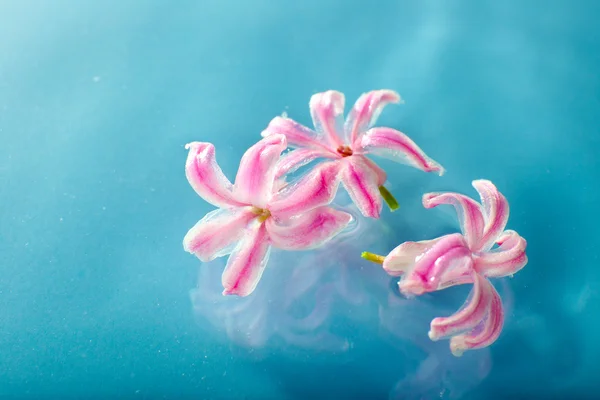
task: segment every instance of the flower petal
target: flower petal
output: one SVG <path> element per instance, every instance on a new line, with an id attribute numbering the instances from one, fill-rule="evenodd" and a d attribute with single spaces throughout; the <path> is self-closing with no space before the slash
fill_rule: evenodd
<path id="1" fill-rule="evenodd" d="M 382 208 L 382 198 L 379 192 L 380 175 L 372 169 L 370 165 L 365 162 L 362 157 L 351 156 L 342 160 L 341 181 L 354 203 L 365 217 L 379 218 Z"/>
<path id="2" fill-rule="evenodd" d="M 416 242 L 405 242 L 395 248 L 386 256 L 382 265 L 383 269 L 391 276 L 401 276 L 409 273 L 414 269 L 415 261 L 444 237 L 431 240 L 428 240 Z"/>
<path id="3" fill-rule="evenodd" d="M 308 164 L 318 158 L 329 158 L 328 153 L 320 150 L 315 150 L 311 148 L 300 148 L 287 153 L 282 156 L 277 164 L 276 171 L 276 178 L 279 178 L 295 171 L 301 167 Z"/>
<path id="4" fill-rule="evenodd" d="M 248 224 L 256 215 L 250 211 L 250 207 L 242 207 L 244 208 L 220 209 L 210 212 L 193 227 L 188 232 L 184 238 L 183 244 L 186 251 L 195 255 L 203 262 L 207 262 L 219 257 L 230 253 L 232 249 L 231 246 L 241 239 L 245 228 Z"/>
<path id="5" fill-rule="evenodd" d="M 316 131 L 320 134 L 331 149 L 337 149 L 338 146 L 346 144 L 342 142 L 339 133 L 343 132 L 344 116 L 345 98 L 343 94 L 337 91 L 331 90 L 315 94 L 311 98 L 309 103 L 310 111 Z"/>
<path id="6" fill-rule="evenodd" d="M 477 249 L 484 230 L 485 221 L 480 204 L 468 197 L 457 193 L 428 193 L 423 196 L 422 202 L 425 208 L 432 208 L 441 205 L 453 205 L 457 213 L 462 232 L 470 249 Z"/>
<path id="7" fill-rule="evenodd" d="M 272 218 L 266 221 L 267 230 L 272 243 L 275 247 L 286 250 L 304 250 L 317 248 L 331 239 L 345 228 L 353 218 L 350 214 L 335 209 L 330 207 L 324 206 L 310 211 L 307 213 L 287 220 L 278 222 Z"/>
<path id="8" fill-rule="evenodd" d="M 490 282 L 486 280 L 484 284 L 488 287 L 485 290 L 489 292 L 491 297 L 491 301 L 484 319 L 481 324 L 468 333 L 453 337 L 450 341 L 450 346 L 452 353 L 456 356 L 461 356 L 467 350 L 481 349 L 490 345 L 496 341 L 502 331 L 504 320 L 504 313 L 500 296 Z"/>
<path id="9" fill-rule="evenodd" d="M 454 314 L 448 317 L 440 317 L 433 319 L 430 325 L 430 330 L 428 334 L 431 340 L 437 341 L 442 338 L 453 336 L 460 333 L 471 330 L 478 326 L 484 319 L 488 312 L 492 301 L 494 289 L 486 279 L 478 274 L 475 274 L 473 288 L 467 300 L 462 308 Z"/>
<path id="10" fill-rule="evenodd" d="M 218 207 L 239 206 L 243 204 L 234 199 L 231 182 L 225 176 L 216 161 L 214 144 L 201 142 L 191 142 L 184 147 L 189 151 L 185 166 L 186 176 L 190 184 L 199 196 L 209 203 Z"/>
<path id="11" fill-rule="evenodd" d="M 291 183 L 274 195 L 272 201 L 268 204 L 268 208 L 274 218 L 280 220 L 296 216 L 321 206 L 331 203 L 335 197 L 339 183 L 338 174 L 339 166 L 339 162 L 328 162 L 318 166 L 296 181 Z"/>
<path id="12" fill-rule="evenodd" d="M 398 104 L 401 100 L 399 94 L 391 90 L 375 90 L 361 95 L 355 103 L 347 118 L 344 127 L 345 137 L 346 143 L 355 143 L 364 133 L 368 129 L 374 124 L 385 106 L 391 103 Z"/>
<path id="13" fill-rule="evenodd" d="M 246 296 L 252 293 L 255 289 L 263 273 L 269 257 L 271 247 L 269 241 L 268 235 L 264 223 L 247 230 L 244 237 L 230 256 L 222 276 L 222 283 L 224 287 L 223 295 L 231 295 Z"/>
<path id="14" fill-rule="evenodd" d="M 472 282 L 472 266 L 471 253 L 461 235 L 457 233 L 443 236 L 437 239 L 420 243 L 408 242 L 401 244 L 388 255 L 384 261 L 384 269 L 395 271 L 403 270 L 404 274 L 398 284 L 401 292 L 406 295 L 420 295 L 424 293 L 443 289 L 452 286 Z"/>
<path id="15" fill-rule="evenodd" d="M 486 251 L 490 249 L 496 240 L 504 230 L 508 221 L 509 215 L 509 204 L 505 197 L 500 193 L 492 182 L 488 180 L 476 180 L 472 182 L 473 187 L 477 190 L 480 195 L 485 217 L 485 226 L 482 237 L 480 242 L 478 251 Z"/>
<path id="16" fill-rule="evenodd" d="M 353 157 L 358 157 L 362 158 L 365 163 L 369 166 L 370 166 L 377 176 L 377 186 L 381 186 L 385 184 L 387 180 L 387 175 L 385 171 L 374 162 L 368 158 L 360 155 L 356 155 Z"/>
<path id="17" fill-rule="evenodd" d="M 487 277 L 493 277 L 498 278 L 513 275 L 524 267 L 529 262 L 525 252 L 527 245 L 526 240 L 520 236 L 514 231 L 507 229 L 497 241 L 499 247 L 490 251 L 474 255 L 474 267 L 476 271 Z"/>
<path id="18" fill-rule="evenodd" d="M 322 150 L 334 158 L 339 158 L 335 148 L 331 149 L 320 134 L 297 122 L 292 119 L 285 117 L 275 117 L 261 134 L 264 137 L 281 134 L 285 135 L 289 146 L 291 147 L 304 148 L 310 148 L 316 150 Z"/>
<path id="19" fill-rule="evenodd" d="M 264 208 L 272 195 L 276 169 L 275 168 L 281 154 L 287 146 L 285 135 L 273 135 L 261 140 L 246 151 L 241 160 L 234 186 L 234 193 L 239 200 L 260 208 Z"/>
<path id="20" fill-rule="evenodd" d="M 400 163 L 406 164 L 426 172 L 438 172 L 440 176 L 445 172 L 443 167 L 435 161 L 430 158 L 406 135 L 396 130 L 389 128 L 380 127 L 370 129 L 352 145 L 353 150 L 362 152 L 366 154 L 373 154 L 387 158 Z"/>

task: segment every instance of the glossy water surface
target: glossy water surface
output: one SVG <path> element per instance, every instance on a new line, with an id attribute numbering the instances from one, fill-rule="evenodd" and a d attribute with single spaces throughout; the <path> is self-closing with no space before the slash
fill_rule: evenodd
<path id="1" fill-rule="evenodd" d="M 376 1 L 160 1 L 2 0 L 0 4 L 0 398 L 161 398 L 165 399 L 446 398 L 594 398 L 598 392 L 600 250 L 598 207 L 600 203 L 600 51 L 599 4 L 594 1 Z M 386 108 L 379 122 L 406 132 L 448 171 L 442 178 L 382 160 L 402 209 L 377 222 L 360 219 L 353 233 L 314 253 L 275 253 L 255 296 L 241 300 L 220 296 L 221 259 L 204 266 L 182 250 L 182 235 L 212 207 L 197 197 L 184 178 L 185 143 L 195 140 L 214 142 L 223 171 L 233 178 L 239 159 L 273 117 L 284 112 L 309 126 L 308 101 L 313 93 L 329 89 L 343 90 L 350 105 L 360 93 L 381 87 L 399 91 L 407 104 Z M 496 282 L 508 312 L 505 330 L 494 347 L 452 358 L 446 341 L 431 343 L 426 335 L 431 317 L 451 314 L 462 302 L 467 289 L 457 288 L 408 301 L 394 292 L 395 283 L 378 268 L 359 259 L 361 250 L 385 253 L 404 240 L 423 240 L 458 229 L 452 214 L 421 208 L 420 197 L 425 191 L 450 190 L 476 195 L 469 183 L 478 177 L 492 180 L 511 202 L 510 226 L 528 240 L 529 265 L 514 278 Z"/>

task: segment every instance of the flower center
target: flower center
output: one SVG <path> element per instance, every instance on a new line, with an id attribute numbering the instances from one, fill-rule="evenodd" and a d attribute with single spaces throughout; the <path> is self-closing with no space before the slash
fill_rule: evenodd
<path id="1" fill-rule="evenodd" d="M 344 145 L 340 145 L 337 149 L 337 151 L 342 157 L 346 157 L 354 155 L 352 149 L 348 146 Z"/>
<path id="2" fill-rule="evenodd" d="M 252 212 L 257 215 L 258 221 L 261 223 L 265 222 L 267 219 L 271 217 L 271 214 L 269 210 L 256 207 L 252 207 Z"/>

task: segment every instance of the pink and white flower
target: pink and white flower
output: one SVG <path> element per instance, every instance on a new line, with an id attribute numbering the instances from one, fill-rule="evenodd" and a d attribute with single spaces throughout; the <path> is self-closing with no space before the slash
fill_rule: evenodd
<path id="1" fill-rule="evenodd" d="M 283 157 L 278 175 L 282 176 L 319 158 L 333 160 L 327 163 L 335 165 L 340 175 L 342 183 L 356 205 L 365 217 L 380 218 L 383 197 L 393 211 L 398 206 L 396 201 L 383 185 L 387 178 L 386 173 L 366 156 L 370 154 L 382 156 L 409 165 L 427 172 L 438 172 L 441 176 L 444 171 L 441 165 L 431 159 L 405 134 L 391 128 L 373 126 L 382 110 L 388 103 L 400 103 L 400 97 L 396 92 L 389 90 L 377 90 L 363 94 L 356 102 L 348 117 L 344 120 L 345 97 L 342 93 L 332 90 L 312 95 L 309 105 L 315 131 L 285 117 L 275 117 L 262 134 L 265 138 L 277 134 L 285 134 L 290 146 L 296 148 Z"/>
<path id="2" fill-rule="evenodd" d="M 271 247 L 287 250 L 304 250 L 318 247 L 344 229 L 353 218 L 348 214 L 327 206 L 333 199 L 338 186 L 337 171 L 332 168 L 318 169 L 280 190 L 276 182 L 277 163 L 287 146 L 285 135 L 272 135 L 263 139 L 247 150 L 241 160 L 234 185 L 227 179 L 216 162 L 214 146 L 209 143 L 195 142 L 185 145 L 189 152 L 186 164 L 186 175 L 192 187 L 203 199 L 219 208 L 209 213 L 188 232 L 184 239 L 184 249 L 206 262 L 229 254 L 227 265 L 222 276 L 223 294 L 246 296 L 252 293 L 260 280 L 268 260 Z"/>
<path id="3" fill-rule="evenodd" d="M 461 355 L 464 351 L 489 346 L 498 338 L 503 326 L 504 317 L 501 299 L 494 287 L 487 278 L 498 278 L 513 275 L 527 264 L 526 241 L 514 231 L 505 229 L 509 214 L 509 206 L 507 200 L 489 180 L 477 180 L 472 183 L 481 197 L 481 204 L 466 196 L 455 193 L 428 193 L 423 196 L 424 207 L 431 208 L 445 204 L 453 205 L 459 217 L 462 233 L 449 234 L 433 240 L 403 243 L 385 257 L 364 253 L 363 257 L 371 261 L 381 262 L 388 275 L 401 276 L 399 284 L 400 291 L 407 296 L 418 295 L 462 284 L 474 284 L 469 298 L 462 309 L 450 317 L 436 318 L 431 322 L 429 336 L 433 341 L 449 336 L 451 350 L 456 355 Z"/>

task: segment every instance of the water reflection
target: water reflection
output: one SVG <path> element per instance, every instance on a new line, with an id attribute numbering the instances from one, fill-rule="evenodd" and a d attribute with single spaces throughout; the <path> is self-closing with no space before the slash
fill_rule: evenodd
<path id="1" fill-rule="evenodd" d="M 274 253 L 272 266 L 266 270 L 263 278 L 254 294 L 245 298 L 222 296 L 220 280 L 224 262 L 219 260 L 201 266 L 198 287 L 191 291 L 191 298 L 198 321 L 208 321 L 217 333 L 245 356 L 251 359 L 264 359 L 274 354 L 285 354 L 292 359 L 300 352 L 310 355 L 330 354 L 352 362 L 354 344 L 371 340 L 383 340 L 392 351 L 372 355 L 373 364 L 364 368 L 378 368 L 377 360 L 383 360 L 394 369 L 397 383 L 390 382 L 390 399 L 440 398 L 457 399 L 476 387 L 491 371 L 490 349 L 469 352 L 459 359 L 451 354 L 445 341 L 433 342 L 427 336 L 430 321 L 437 316 L 451 314 L 464 299 L 463 287 L 407 300 L 398 293 L 395 279 L 391 280 L 380 268 L 360 259 L 360 252 L 366 248 L 382 251 L 387 244 L 380 239 L 392 235 L 391 227 L 380 221 L 359 219 L 350 231 L 335 239 L 329 246 L 312 252 Z M 501 281 L 500 288 L 510 314 L 512 298 L 507 282 Z"/>

